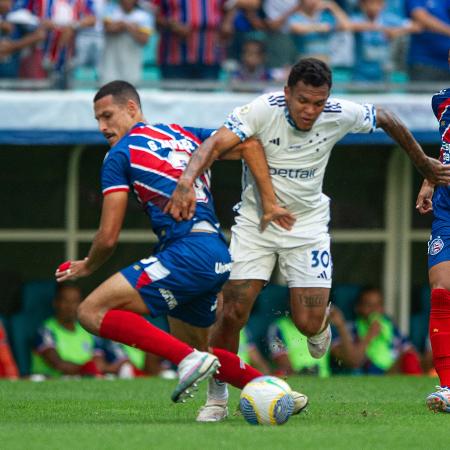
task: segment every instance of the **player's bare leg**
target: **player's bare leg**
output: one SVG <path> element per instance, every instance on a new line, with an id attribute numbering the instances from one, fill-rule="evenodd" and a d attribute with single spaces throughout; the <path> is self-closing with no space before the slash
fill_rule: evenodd
<path id="1" fill-rule="evenodd" d="M 450 261 L 444 261 L 431 267 L 429 271 L 429 279 L 431 290 L 431 307 L 429 328 L 430 338 L 433 355 L 433 362 L 440 380 L 440 384 L 435 391 L 427 396 L 426 402 L 428 407 L 435 412 L 450 412 L 450 275 Z"/>
<path id="2" fill-rule="evenodd" d="M 78 311 L 78 317 L 82 326 L 92 334 L 99 335 L 102 322 L 106 313 L 110 310 L 124 310 L 133 312 L 142 315 L 149 314 L 148 308 L 139 294 L 120 273 L 116 273 L 100 285 L 90 294 L 86 298 L 80 305 Z"/>
<path id="3" fill-rule="evenodd" d="M 204 328 L 196 327 L 178 319 L 168 316 L 168 320 L 171 334 L 180 340 L 201 351 L 208 351 L 208 346 L 209 338 L 211 327 Z"/>
<path id="4" fill-rule="evenodd" d="M 218 347 L 209 350 L 220 356 L 223 352 L 222 347 L 237 354 L 239 343 L 239 332 L 247 322 L 253 305 L 264 284 L 263 280 L 231 280 L 226 283 L 223 292 L 223 306 L 217 322 L 212 328 L 211 347 Z M 204 422 L 217 422 L 226 418 L 228 414 L 227 404 L 228 400 L 228 394 L 227 385 L 217 378 L 225 379 L 220 375 L 209 379 L 208 385 L 207 402 L 201 409 L 197 417 L 197 421 Z M 250 367 L 245 365 L 241 362 L 241 373 L 237 370 L 231 370 L 227 381 L 238 376 L 246 377 L 248 382 L 253 377 L 262 375 Z M 293 392 L 296 414 L 305 408 L 309 399 L 301 393 Z M 231 366 L 236 365 L 237 361 L 232 361 L 232 355 L 222 355 Z M 225 364 L 221 365 L 225 370 Z"/>
<path id="5" fill-rule="evenodd" d="M 149 313 L 148 308 L 138 292 L 127 281 L 122 274 L 118 273 L 108 279 L 92 292 L 80 306 L 78 312 L 80 323 L 91 333 L 138 348 L 146 352 L 155 354 L 171 361 L 179 367 L 179 382 L 172 395 L 172 400 L 176 402 L 183 400 L 191 395 L 190 388 L 200 381 L 214 374 L 220 365 L 217 357 L 206 352 L 199 352 L 192 347 L 151 324 L 140 315 Z"/>
<path id="6" fill-rule="evenodd" d="M 240 331 L 246 324 L 256 298 L 264 285 L 264 281 L 260 280 L 229 280 L 225 285 L 222 292 L 221 301 L 217 313 L 217 322 L 212 326 L 210 343 L 212 347 L 216 347 L 228 350 L 232 352 L 237 353 L 239 345 L 239 335 Z M 207 401 L 205 405 L 201 408 L 197 417 L 197 421 L 204 422 L 216 422 L 225 419 L 228 415 L 228 393 L 227 384 L 214 377 L 208 381 Z"/>
<path id="7" fill-rule="evenodd" d="M 328 311 L 329 295 L 330 289 L 318 287 L 304 288 L 295 287 L 290 289 L 290 302 L 292 319 L 299 331 L 307 337 L 308 348 L 312 357 L 319 358 L 325 354 L 329 347 L 331 340 L 331 330 L 328 321 Z"/>
<path id="8" fill-rule="evenodd" d="M 265 281 L 261 280 L 230 280 L 224 285 L 223 292 L 223 304 L 222 311 L 212 329 L 210 342 L 211 346 L 225 349 L 237 353 L 239 345 L 239 336 L 240 330 L 244 327 L 248 320 L 251 310 L 256 299 L 264 285 Z"/>

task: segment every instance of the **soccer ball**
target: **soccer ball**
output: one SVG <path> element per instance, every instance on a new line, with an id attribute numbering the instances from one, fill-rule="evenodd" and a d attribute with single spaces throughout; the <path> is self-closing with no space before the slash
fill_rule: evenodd
<path id="1" fill-rule="evenodd" d="M 271 376 L 261 376 L 250 381 L 241 392 L 239 405 L 241 413 L 247 422 L 253 425 L 280 425 L 286 422 L 292 414 L 294 409 L 294 402 L 289 385 L 279 378 Z"/>

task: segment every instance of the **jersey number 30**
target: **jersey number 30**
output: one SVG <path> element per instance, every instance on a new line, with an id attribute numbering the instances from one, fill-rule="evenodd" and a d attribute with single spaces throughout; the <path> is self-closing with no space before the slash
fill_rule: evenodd
<path id="1" fill-rule="evenodd" d="M 328 268 L 330 261 L 330 257 L 329 252 L 325 250 L 321 252 L 318 250 L 313 250 L 312 253 L 312 258 L 311 267 L 313 268 L 317 267 L 321 264 L 324 268 Z"/>

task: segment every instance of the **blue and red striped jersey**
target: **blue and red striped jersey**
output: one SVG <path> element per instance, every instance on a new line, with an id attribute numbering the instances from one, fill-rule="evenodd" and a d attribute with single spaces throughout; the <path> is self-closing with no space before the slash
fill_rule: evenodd
<path id="1" fill-rule="evenodd" d="M 156 0 L 160 15 L 166 19 L 175 21 L 190 27 L 191 31 L 187 37 L 183 38 L 168 30 L 162 30 L 159 43 L 159 64 L 177 65 L 182 64 L 195 64 L 199 63 L 210 65 L 221 63 L 225 55 L 225 51 L 220 41 L 219 31 L 224 14 L 224 6 L 225 0 Z"/>
<path id="2" fill-rule="evenodd" d="M 441 136 L 440 161 L 444 164 L 450 164 L 450 89 L 443 89 L 432 97 L 432 108 L 439 124 L 439 131 Z M 450 225 L 450 188 L 447 186 L 437 186 L 433 196 L 433 212 L 435 219 L 433 226 L 434 230 L 442 226 Z"/>
<path id="3" fill-rule="evenodd" d="M 87 16 L 94 15 L 94 9 L 93 0 L 24 0 L 24 6 L 42 20 L 48 19 L 58 25 L 63 26 L 79 20 Z M 68 45 L 61 45 L 60 41 L 62 34 L 61 29 L 57 27 L 53 30 L 49 31 L 43 45 L 44 54 L 46 59 L 52 63 L 57 70 L 64 66 L 73 53 L 73 41 Z"/>
<path id="4" fill-rule="evenodd" d="M 432 108 L 435 115 L 439 123 L 439 129 L 441 137 L 442 144 L 450 144 L 450 89 L 443 89 L 432 97 Z M 441 162 L 447 163 L 450 161 L 449 156 L 449 149 L 443 150 L 441 147 Z M 446 150 L 447 154 L 446 159 L 443 154 Z"/>
<path id="5" fill-rule="evenodd" d="M 191 220 L 178 222 L 163 211 L 175 188 L 180 177 L 192 154 L 198 147 L 214 130 L 198 128 L 184 128 L 176 124 L 166 125 L 161 124 L 151 125 L 143 123 L 137 123 L 121 140 L 110 149 L 103 162 L 101 178 L 103 195 L 107 195 L 113 192 L 122 191 L 132 191 L 151 221 L 153 229 L 162 243 L 181 237 L 189 233 L 195 222 L 207 221 L 218 229 L 218 223 L 211 194 L 209 172 L 197 178 L 194 186 L 197 199 L 195 215 Z"/>

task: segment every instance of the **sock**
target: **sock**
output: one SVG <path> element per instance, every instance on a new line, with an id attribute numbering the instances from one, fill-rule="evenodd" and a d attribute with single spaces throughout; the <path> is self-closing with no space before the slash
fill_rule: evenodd
<path id="1" fill-rule="evenodd" d="M 206 405 L 212 405 L 210 404 L 216 405 L 220 404 L 222 405 L 226 405 L 228 400 L 228 388 L 226 383 L 215 378 L 212 377 L 208 380 L 207 399 Z"/>
<path id="2" fill-rule="evenodd" d="M 439 377 L 441 386 L 450 386 L 450 291 L 443 289 L 433 289 L 431 293 L 431 307 L 429 329 L 430 340 L 432 349 L 434 366 Z"/>
<path id="3" fill-rule="evenodd" d="M 221 381 L 226 382 L 236 387 L 241 389 L 250 381 L 258 377 L 263 375 L 262 373 L 245 363 L 235 354 L 223 349 L 213 348 L 212 353 L 218 357 L 221 365 L 219 373 L 214 377 Z"/>
<path id="4" fill-rule="evenodd" d="M 189 354 L 193 352 L 193 348 L 162 330 L 151 324 L 141 316 L 132 312 L 120 310 L 109 310 L 104 317 L 100 327 L 100 336 L 109 339 L 134 347 L 138 348 L 146 352 L 155 354 L 169 360 L 176 365 Z"/>

